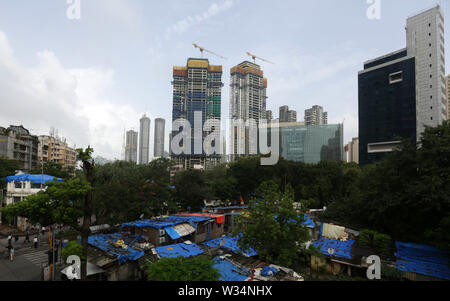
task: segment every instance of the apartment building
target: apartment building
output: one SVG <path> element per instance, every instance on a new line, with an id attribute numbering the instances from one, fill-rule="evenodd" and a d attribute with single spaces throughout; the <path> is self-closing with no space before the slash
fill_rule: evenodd
<path id="1" fill-rule="evenodd" d="M 67 169 L 71 169 L 75 170 L 77 161 L 77 153 L 75 149 L 68 146 L 66 140 L 52 135 L 40 135 L 39 138 L 38 157 L 39 163 L 46 163 L 51 162 L 60 164 L 63 168 Z"/>

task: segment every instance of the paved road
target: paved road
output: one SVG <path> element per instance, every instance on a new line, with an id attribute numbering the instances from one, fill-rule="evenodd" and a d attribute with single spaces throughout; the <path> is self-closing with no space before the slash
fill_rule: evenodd
<path id="1" fill-rule="evenodd" d="M 49 247 L 48 243 L 41 243 L 36 250 L 32 244 L 29 246 L 23 249 L 16 251 L 16 256 L 22 256 L 26 259 L 39 267 L 48 261 L 48 254 L 46 253 L 49 249 Z"/>
<path id="2" fill-rule="evenodd" d="M 23 243 L 23 237 L 16 243 L 14 243 L 14 238 L 12 243 L 15 251 L 14 261 L 10 261 L 3 252 L 7 244 L 7 239 L 0 239 L 0 250 L 1 254 L 0 261 L 0 281 L 39 281 L 41 278 L 41 264 L 46 263 L 48 259 L 48 256 L 45 252 L 49 250 L 48 241 L 48 235 L 38 237 L 40 241 L 37 249 L 34 248 L 33 243 Z M 31 241 L 34 237 L 32 235 L 30 239 Z"/>

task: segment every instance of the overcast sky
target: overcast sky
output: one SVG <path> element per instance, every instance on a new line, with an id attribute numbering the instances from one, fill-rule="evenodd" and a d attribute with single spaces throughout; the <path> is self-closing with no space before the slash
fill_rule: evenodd
<path id="1" fill-rule="evenodd" d="M 329 116 L 329 123 L 341 123 L 345 118 L 345 143 L 358 135 L 358 99 L 357 72 L 362 69 L 364 61 L 406 47 L 405 24 L 408 17 L 436 4 L 437 0 L 381 0 L 381 20 L 369 20 L 366 13 L 368 7 L 367 0 L 214 0 L 81 0 L 81 19 L 68 19 L 66 12 L 69 5 L 66 0 L 0 0 L 0 126 L 23 125 L 35 134 L 47 134 L 52 126 L 73 145 L 85 148 L 89 143 L 98 155 L 111 159 L 121 157 L 124 129 L 139 129 L 139 119 L 145 111 L 152 120 L 151 140 L 153 145 L 154 118 L 165 117 L 168 131 L 171 123 L 172 93 L 172 65 L 185 65 L 188 57 L 200 57 L 199 52 L 192 46 L 194 42 L 229 58 L 225 60 L 209 55 L 210 63 L 224 65 L 222 108 L 222 117 L 229 118 L 229 68 L 247 59 L 245 52 L 250 51 L 277 64 L 261 64 L 268 81 L 268 107 L 277 119 L 279 106 L 288 105 L 298 112 L 298 120 L 303 122 L 304 110 L 316 104 L 324 107 Z M 445 31 L 450 33 L 450 3 L 446 0 L 441 2 L 446 20 Z M 447 72 L 450 59 L 446 56 Z"/>

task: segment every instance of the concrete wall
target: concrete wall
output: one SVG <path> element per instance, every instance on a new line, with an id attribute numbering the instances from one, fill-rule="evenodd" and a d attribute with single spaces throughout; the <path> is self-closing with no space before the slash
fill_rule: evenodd
<path id="1" fill-rule="evenodd" d="M 136 263 L 134 262 L 127 262 L 120 265 L 119 264 L 115 264 L 115 265 L 107 269 L 107 281 L 132 281 L 139 280 L 139 271 Z"/>
<path id="2" fill-rule="evenodd" d="M 204 242 L 208 240 L 208 226 L 209 228 L 209 240 L 211 240 L 222 236 L 224 232 L 224 224 L 218 224 L 215 222 L 211 222 L 213 223 L 205 224 L 199 224 L 197 228 L 197 230 L 195 234 L 195 243 L 200 243 Z"/>

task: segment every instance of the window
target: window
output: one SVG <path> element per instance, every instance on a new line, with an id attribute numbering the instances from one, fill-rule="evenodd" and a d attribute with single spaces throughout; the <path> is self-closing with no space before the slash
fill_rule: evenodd
<path id="1" fill-rule="evenodd" d="M 401 71 L 399 72 L 393 73 L 389 75 L 389 83 L 392 84 L 400 82 L 402 82 L 403 78 L 403 72 Z"/>
<path id="2" fill-rule="evenodd" d="M 14 197 L 14 203 L 17 203 L 21 201 L 21 197 Z"/>
<path id="3" fill-rule="evenodd" d="M 31 183 L 31 188 L 34 189 L 40 189 L 41 188 L 41 184 L 37 183 Z"/>
<path id="4" fill-rule="evenodd" d="M 367 152 L 370 153 L 377 153 L 392 152 L 397 149 L 401 144 L 401 142 L 399 141 L 388 141 L 390 142 L 374 143 L 369 143 L 367 146 Z"/>
<path id="5" fill-rule="evenodd" d="M 22 187 L 22 182 L 15 182 L 15 188 L 17 189 L 21 189 Z"/>

